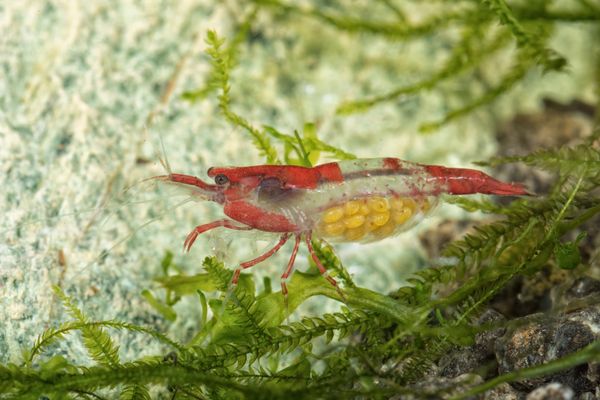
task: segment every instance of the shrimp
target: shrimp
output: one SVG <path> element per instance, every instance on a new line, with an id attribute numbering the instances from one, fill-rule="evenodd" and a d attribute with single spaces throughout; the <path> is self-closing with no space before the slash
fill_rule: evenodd
<path id="1" fill-rule="evenodd" d="M 353 242 L 368 243 L 393 236 L 414 226 L 430 212 L 441 194 L 460 195 L 480 193 L 486 194 L 516 196 L 529 194 L 522 185 L 501 182 L 478 170 L 418 164 L 394 158 L 374 158 L 333 162 L 311 167 L 272 165 L 262 165 L 242 167 L 212 167 L 206 174 L 215 180 L 213 185 L 193 176 L 173 173 L 151 178 L 191 188 L 194 197 L 222 204 L 224 213 L 228 218 L 197 226 L 185 239 L 184 250 L 189 251 L 199 235 L 209 230 L 221 227 L 233 230 L 257 230 L 280 234 L 280 239 L 275 246 L 260 256 L 240 264 L 233 274 L 231 286 L 237 285 L 241 271 L 266 260 L 277 252 L 292 236 L 296 240 L 288 263 L 281 277 L 281 289 L 284 296 L 289 292 L 286 283 L 292 273 L 300 243 L 304 240 L 310 254 L 321 274 L 339 291 L 337 281 L 330 276 L 313 249 L 311 241 L 313 237 L 334 242 Z"/>

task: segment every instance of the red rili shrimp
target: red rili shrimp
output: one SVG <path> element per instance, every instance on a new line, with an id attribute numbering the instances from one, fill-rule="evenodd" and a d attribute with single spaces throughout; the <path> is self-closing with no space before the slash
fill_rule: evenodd
<path id="1" fill-rule="evenodd" d="M 198 236 L 206 231 L 220 227 L 235 230 L 257 230 L 282 234 L 274 247 L 258 257 L 240 264 L 234 273 L 231 284 L 236 286 L 242 269 L 249 268 L 271 257 L 293 236 L 295 242 L 288 264 L 281 277 L 282 294 L 287 295 L 286 281 L 292 272 L 300 243 L 304 240 L 311 256 L 323 276 L 337 288 L 337 282 L 330 276 L 314 251 L 311 242 L 312 236 L 335 242 L 372 242 L 395 235 L 415 225 L 429 212 L 441 194 L 461 195 L 474 193 L 517 196 L 529 194 L 522 185 L 501 182 L 478 170 L 418 164 L 394 158 L 373 158 L 328 163 L 312 167 L 265 165 L 242 167 L 213 167 L 208 170 L 208 176 L 214 179 L 215 184 L 209 184 L 193 176 L 173 173 L 153 178 L 191 188 L 197 198 L 220 203 L 228 218 L 197 226 L 187 237 L 183 247 L 188 252 Z"/>

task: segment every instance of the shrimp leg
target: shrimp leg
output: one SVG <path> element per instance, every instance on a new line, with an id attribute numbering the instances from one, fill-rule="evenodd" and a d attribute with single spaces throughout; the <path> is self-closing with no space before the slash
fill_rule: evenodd
<path id="1" fill-rule="evenodd" d="M 322 276 L 332 284 L 336 289 L 342 298 L 345 298 L 339 287 L 336 281 L 333 277 L 329 276 L 327 269 L 323 265 L 314 251 L 311 241 L 311 232 L 308 232 L 305 236 L 305 240 L 310 254 L 312 258 L 320 272 Z"/>
<path id="2" fill-rule="evenodd" d="M 251 267 L 267 259 L 273 255 L 289 240 L 290 234 L 286 233 L 287 234 L 282 235 L 279 241 L 275 246 L 265 253 L 260 256 L 248 261 L 241 263 L 239 267 L 235 271 L 231 283 L 233 286 L 237 285 L 239 278 L 242 269 L 246 269 Z"/>
<path id="3" fill-rule="evenodd" d="M 296 257 L 301 239 L 301 234 L 296 234 L 295 244 L 286 269 L 281 276 L 281 289 L 282 293 L 287 300 L 288 289 L 287 288 L 287 280 L 293 270 Z"/>
<path id="4" fill-rule="evenodd" d="M 252 230 L 253 228 L 249 226 L 245 226 L 237 225 L 231 220 L 224 219 L 197 226 L 193 231 L 189 233 L 184 243 L 184 250 L 189 252 L 193 244 L 199 235 L 207 231 L 215 228 L 222 227 L 229 229 L 236 230 Z"/>

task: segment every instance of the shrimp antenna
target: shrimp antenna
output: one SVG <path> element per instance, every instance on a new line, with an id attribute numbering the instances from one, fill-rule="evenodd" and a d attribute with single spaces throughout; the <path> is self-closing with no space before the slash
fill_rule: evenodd
<path id="1" fill-rule="evenodd" d="M 156 152 L 156 148 L 157 147 L 153 146 L 156 153 L 156 155 L 160 163 L 166 171 L 168 176 L 172 176 L 172 170 L 169 163 L 162 135 L 160 131 L 158 131 L 158 137 L 160 144 L 160 152 Z M 148 125 L 144 123 L 144 131 L 148 132 Z"/>
<path id="2" fill-rule="evenodd" d="M 151 224 L 159 220 L 173 210 L 171 209 L 162 213 L 138 226 L 133 229 L 132 232 L 127 235 L 112 245 L 107 249 L 102 250 L 99 255 L 95 257 L 89 262 L 79 269 L 74 271 L 71 279 L 75 278 L 80 276 L 92 266 L 98 262 L 104 257 L 109 254 L 113 250 L 122 244 L 125 243 L 135 236 L 141 230 Z M 191 198 L 187 198 L 180 202 L 172 208 L 175 209 L 191 201 Z"/>
<path id="3" fill-rule="evenodd" d="M 164 158 L 160 156 L 159 155 L 159 160 L 161 164 L 163 167 L 167 172 L 169 177 L 173 176 L 172 175 L 172 172 L 168 159 L 162 136 L 162 135 L 159 131 L 159 138 L 161 147 L 162 155 Z"/>

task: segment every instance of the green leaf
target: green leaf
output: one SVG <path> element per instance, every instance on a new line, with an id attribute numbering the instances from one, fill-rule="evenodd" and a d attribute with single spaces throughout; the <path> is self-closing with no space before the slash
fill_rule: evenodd
<path id="1" fill-rule="evenodd" d="M 40 369 L 40 377 L 43 379 L 51 379 L 55 375 L 61 373 L 76 373 L 78 369 L 67 360 L 67 359 L 60 355 L 56 355 L 41 364 Z"/>
<path id="2" fill-rule="evenodd" d="M 164 318 L 170 321 L 176 321 L 177 315 L 174 309 L 155 298 L 153 294 L 149 290 L 145 289 L 141 293 L 142 295 L 154 309 L 160 313 Z"/>
<path id="3" fill-rule="evenodd" d="M 310 375 L 311 368 L 311 364 L 306 358 L 302 358 L 286 368 L 280 370 L 278 374 L 279 376 L 292 377 L 304 378 Z"/>
<path id="4" fill-rule="evenodd" d="M 164 277 L 156 278 L 155 281 L 161 284 L 163 288 L 172 291 L 177 296 L 184 296 L 194 294 L 199 290 L 205 292 L 209 292 L 218 290 L 217 286 L 208 273 L 201 273 L 189 276 L 181 274 Z"/>
<path id="5" fill-rule="evenodd" d="M 563 243 L 557 243 L 554 252 L 557 264 L 559 268 L 567 270 L 575 269 L 581 262 L 581 256 L 579 248 L 579 242 L 586 236 L 586 232 L 581 232 L 574 241 Z"/>

